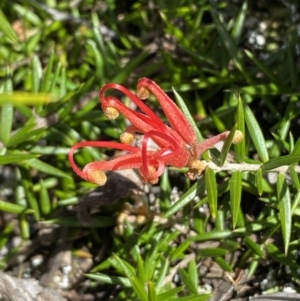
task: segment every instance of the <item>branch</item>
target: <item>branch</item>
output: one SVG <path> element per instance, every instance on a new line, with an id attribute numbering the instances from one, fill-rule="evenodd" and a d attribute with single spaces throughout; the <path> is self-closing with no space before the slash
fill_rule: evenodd
<path id="1" fill-rule="evenodd" d="M 259 170 L 261 168 L 262 164 L 258 164 L 240 163 L 226 163 L 222 166 L 217 165 L 211 161 L 207 162 L 208 161 L 202 161 L 205 165 L 205 166 L 210 168 L 216 172 L 225 171 L 242 171 L 247 172 L 247 171 L 251 172 Z M 268 172 L 269 173 L 273 172 L 280 173 L 278 172 L 286 173 L 288 170 L 289 166 L 288 165 L 284 165 L 270 170 L 264 170 L 264 172 Z M 295 166 L 295 171 L 300 174 L 300 166 Z"/>

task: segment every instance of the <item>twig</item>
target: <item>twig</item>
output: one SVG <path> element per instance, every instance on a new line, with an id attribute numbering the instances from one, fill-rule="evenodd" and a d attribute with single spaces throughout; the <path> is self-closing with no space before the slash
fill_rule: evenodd
<path id="1" fill-rule="evenodd" d="M 240 163 L 228 163 L 222 166 L 219 166 L 214 163 L 210 161 L 210 162 L 203 161 L 206 165 L 206 167 L 208 167 L 212 169 L 216 172 L 225 171 L 242 171 L 247 172 L 247 171 L 251 172 L 259 170 L 261 168 L 262 164 L 258 164 Z M 289 166 L 288 165 L 284 165 L 273 169 L 267 170 L 265 171 L 268 172 L 272 172 L 281 173 L 279 172 L 286 173 L 288 170 Z M 295 171 L 300 174 L 300 166 L 295 166 Z"/>

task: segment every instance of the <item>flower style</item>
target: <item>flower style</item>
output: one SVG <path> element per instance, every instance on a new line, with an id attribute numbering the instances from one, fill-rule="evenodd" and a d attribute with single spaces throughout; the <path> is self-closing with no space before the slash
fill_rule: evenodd
<path id="1" fill-rule="evenodd" d="M 125 169 L 138 169 L 142 178 L 145 182 L 153 184 L 156 183 L 167 165 L 179 168 L 189 167 L 188 177 L 192 178 L 201 173 L 204 168 L 203 164 L 199 159 L 200 155 L 220 141 L 225 140 L 230 132 L 227 131 L 198 143 L 195 132 L 185 116 L 176 105 L 162 89 L 153 81 L 147 78 L 141 78 L 138 82 L 136 95 L 124 87 L 118 84 L 112 83 L 107 84 L 100 90 L 99 95 L 101 106 L 108 119 L 112 120 L 118 117 L 119 112 L 132 123 L 119 138 L 121 142 L 93 141 L 80 142 L 73 146 L 69 153 L 69 161 L 75 173 L 82 178 L 86 180 L 100 185 L 104 185 L 106 181 L 105 171 Z M 98 161 L 89 163 L 81 170 L 76 164 L 74 160 L 74 152 L 78 149 L 86 146 L 104 148 L 112 148 L 129 152 L 107 161 Z M 166 125 L 143 101 L 148 98 L 150 93 L 155 95 L 171 126 Z M 118 90 L 128 97 L 134 102 L 141 112 L 134 111 L 123 104 L 120 100 L 113 96 L 105 96 L 105 92 L 110 89 Z M 140 133 L 144 134 L 141 148 L 129 145 L 134 141 L 135 133 Z M 158 150 L 152 151 L 147 148 L 150 137 L 157 144 Z M 233 143 L 239 143 L 242 139 L 242 134 L 237 130 Z"/>

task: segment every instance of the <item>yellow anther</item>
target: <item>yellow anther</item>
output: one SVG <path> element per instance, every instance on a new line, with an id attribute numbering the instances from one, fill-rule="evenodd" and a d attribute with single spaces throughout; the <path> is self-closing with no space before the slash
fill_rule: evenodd
<path id="1" fill-rule="evenodd" d="M 206 161 L 195 160 L 193 161 L 192 162 L 189 167 L 191 168 L 189 169 L 193 169 L 201 172 L 205 169 L 207 165 Z"/>
<path id="2" fill-rule="evenodd" d="M 196 176 L 200 176 L 207 166 L 207 162 L 206 161 L 194 160 L 187 166 L 189 167 L 189 171 L 186 173 L 186 177 L 190 179 L 190 180 L 194 180 L 198 177 Z"/>
<path id="3" fill-rule="evenodd" d="M 149 90 L 147 88 L 143 87 L 142 87 L 140 88 L 139 88 L 136 94 L 139 98 L 143 100 L 148 98 L 150 93 L 149 94 Z"/>
<path id="4" fill-rule="evenodd" d="M 106 183 L 107 179 L 107 177 L 105 173 L 103 171 L 99 170 L 88 169 L 87 171 L 87 175 L 88 181 L 89 181 L 96 184 L 100 186 L 102 186 Z"/>
<path id="5" fill-rule="evenodd" d="M 130 144 L 134 141 L 135 137 L 135 135 L 131 133 L 127 132 L 125 132 L 120 135 L 120 139 L 121 143 L 126 144 Z"/>
<path id="6" fill-rule="evenodd" d="M 104 112 L 105 114 L 109 120 L 113 120 L 117 118 L 119 115 L 119 114 L 118 110 L 113 107 L 107 107 Z"/>
<path id="7" fill-rule="evenodd" d="M 244 136 L 242 132 L 240 130 L 236 130 L 232 141 L 233 144 L 237 144 L 243 141 Z"/>

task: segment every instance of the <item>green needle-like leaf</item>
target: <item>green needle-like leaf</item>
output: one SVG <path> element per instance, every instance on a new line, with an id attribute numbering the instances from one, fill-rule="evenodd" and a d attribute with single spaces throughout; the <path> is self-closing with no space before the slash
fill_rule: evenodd
<path id="1" fill-rule="evenodd" d="M 300 202 L 300 192 L 298 189 L 298 191 L 294 197 L 293 204 L 292 202 L 292 207 L 291 209 L 293 215 L 296 209 L 297 209 Z"/>
<path id="2" fill-rule="evenodd" d="M 127 277 L 130 281 L 134 290 L 138 297 L 140 301 L 147 301 L 147 296 L 146 291 L 143 284 L 141 282 L 136 276 L 126 262 L 120 258 L 116 255 L 113 256 L 123 270 Z"/>
<path id="3" fill-rule="evenodd" d="M 50 93 L 53 93 L 54 92 L 56 83 L 57 83 L 60 72 L 61 72 L 62 64 L 59 62 L 56 67 L 54 75 L 52 79 L 52 81 L 49 89 Z"/>
<path id="4" fill-rule="evenodd" d="M 234 171 L 230 180 L 230 202 L 232 218 L 232 224 L 234 229 L 236 225 L 238 220 L 238 216 L 240 209 L 241 198 L 242 188 L 242 175 L 241 171 Z"/>
<path id="5" fill-rule="evenodd" d="M 88 278 L 101 282 L 103 282 L 109 284 L 117 285 L 121 285 L 124 287 L 132 287 L 131 283 L 128 278 L 115 276 L 111 276 L 100 273 L 96 273 L 98 274 L 85 274 Z"/>
<path id="6" fill-rule="evenodd" d="M 51 203 L 48 191 L 45 185 L 43 180 L 41 180 L 40 183 L 41 187 L 40 192 L 40 199 L 39 197 L 41 211 L 43 214 L 43 215 L 47 216 L 51 211 Z"/>
<path id="7" fill-rule="evenodd" d="M 169 261 L 167 258 L 161 258 L 161 260 L 163 264 L 161 268 L 159 269 L 156 282 L 156 291 L 158 295 L 162 289 L 162 285 L 165 278 L 166 277 L 170 262 Z"/>
<path id="8" fill-rule="evenodd" d="M 228 136 L 224 142 L 224 144 L 221 151 L 220 156 L 220 162 L 221 166 L 224 165 L 225 162 L 230 149 L 231 144 L 235 134 L 237 126 L 236 127 L 236 123 L 233 128 L 231 130 Z"/>
<path id="9" fill-rule="evenodd" d="M 205 182 L 204 178 L 201 178 L 198 182 L 193 185 L 185 194 L 181 196 L 179 200 L 177 200 L 165 214 L 164 217 L 166 217 L 166 218 L 173 215 L 186 205 L 192 201 L 196 196 L 204 192 L 205 190 Z"/>
<path id="10" fill-rule="evenodd" d="M 137 275 L 139 279 L 140 279 L 142 283 L 146 282 L 147 277 L 146 276 L 145 270 L 144 261 L 140 255 L 138 253 L 137 258 Z"/>
<path id="11" fill-rule="evenodd" d="M 256 173 L 256 182 L 258 194 L 261 196 L 263 192 L 263 175 L 262 170 L 263 169 L 259 168 Z"/>
<path id="12" fill-rule="evenodd" d="M 173 260 L 181 258 L 184 256 L 184 252 L 189 248 L 190 244 L 190 240 L 185 240 L 185 241 L 175 248 L 174 247 L 171 253 L 171 259 Z"/>
<path id="13" fill-rule="evenodd" d="M 292 150 L 292 155 L 300 154 L 300 138 L 299 136 L 295 144 L 294 145 L 293 152 Z"/>
<path id="14" fill-rule="evenodd" d="M 148 250 L 144 265 L 145 271 L 145 278 L 148 279 L 152 279 L 155 270 L 157 254 L 158 251 L 157 244 L 161 235 L 160 233 L 158 236 L 151 240 L 151 248 Z"/>
<path id="15" fill-rule="evenodd" d="M 298 155 L 289 155 L 271 159 L 263 164 L 261 166 L 262 170 L 269 170 L 274 169 L 278 167 L 286 165 L 290 165 L 292 164 L 300 161 L 300 154 L 296 154 Z"/>
<path id="16" fill-rule="evenodd" d="M 1 139 L 5 144 L 9 142 L 13 121 L 13 117 L 14 111 L 12 103 L 7 99 L 6 99 L 4 104 L 2 105 L 1 112 L 1 118 L 0 131 Z M 4 82 L 4 93 L 9 94 L 11 94 L 13 90 L 13 85 L 10 70 L 8 67 L 6 71 L 6 76 Z"/>
<path id="17" fill-rule="evenodd" d="M 197 295 L 197 290 L 199 281 L 197 265 L 195 259 L 193 259 L 189 262 L 188 269 L 188 273 L 190 277 L 190 279 L 196 293 Z"/>
<path id="18" fill-rule="evenodd" d="M 217 205 L 218 207 L 217 200 L 218 202 L 217 193 L 217 187 L 216 178 L 215 174 L 213 170 L 209 168 L 208 167 L 205 171 L 205 179 L 207 194 L 208 198 L 208 202 L 210 209 L 212 217 L 215 218 L 217 213 Z"/>
<path id="19" fill-rule="evenodd" d="M 209 115 L 211 118 L 213 122 L 216 127 L 216 128 L 219 132 L 223 132 L 227 130 L 226 126 L 225 125 L 221 119 L 218 115 L 214 113 L 214 111 L 210 109 L 210 111 Z"/>
<path id="20" fill-rule="evenodd" d="M 31 209 L 28 209 L 27 207 L 12 203 L 0 200 L 0 210 L 6 212 L 17 214 L 23 213 L 23 212 L 27 213 L 31 213 L 35 212 Z"/>
<path id="21" fill-rule="evenodd" d="M 238 102 L 236 118 L 236 123 L 237 127 L 236 129 L 241 131 L 243 133 L 244 137 L 244 139 L 239 143 L 234 145 L 234 147 L 238 163 L 239 162 L 244 162 L 245 154 L 245 124 L 244 109 L 242 100 L 241 100 L 239 96 Z"/>
<path id="22" fill-rule="evenodd" d="M 264 162 L 268 161 L 269 158 L 265 140 L 261 129 L 254 115 L 248 106 L 244 102 L 244 107 L 245 119 L 248 130 L 255 147 L 262 161 Z"/>
<path id="23" fill-rule="evenodd" d="M 30 176 L 27 170 L 21 167 L 20 166 L 20 170 L 22 181 L 28 205 L 29 205 L 30 209 L 31 207 L 34 211 L 34 215 L 36 220 L 39 221 L 40 219 L 40 214 L 39 205 L 36 196 L 33 191 L 33 184 L 31 180 Z"/>
<path id="24" fill-rule="evenodd" d="M 136 276 L 132 276 L 130 279 L 132 286 L 139 299 L 139 300 L 144 301 L 148 301 L 148 300 L 147 296 L 146 291 L 143 285 Z"/>
<path id="25" fill-rule="evenodd" d="M 278 78 L 277 78 L 271 70 L 258 59 L 253 55 L 253 53 L 246 49 L 244 50 L 247 56 L 258 66 L 260 70 L 264 73 L 275 83 L 279 84 Z"/>
<path id="26" fill-rule="evenodd" d="M 254 222 L 248 225 L 234 230 L 233 233 L 242 234 L 247 233 L 251 233 L 263 230 L 263 229 L 273 227 L 278 225 L 279 221 L 277 217 L 271 216 L 267 218 L 259 221 L 258 222 Z"/>
<path id="27" fill-rule="evenodd" d="M 50 92 L 51 80 L 50 81 L 51 77 L 52 71 L 54 59 L 54 51 L 52 51 L 47 65 L 45 73 L 43 79 L 41 87 L 41 92 L 48 93 L 46 92 Z"/>
<path id="28" fill-rule="evenodd" d="M 180 269 L 179 272 L 180 277 L 182 280 L 182 281 L 186 286 L 189 291 L 193 294 L 198 294 L 197 290 L 197 286 L 195 286 L 190 274 L 185 271 L 186 270 Z"/>
<path id="29" fill-rule="evenodd" d="M 228 261 L 227 261 L 222 257 L 215 257 L 214 260 L 223 270 L 229 272 L 229 273 L 233 272 L 233 270 L 231 266 L 229 265 Z"/>
<path id="30" fill-rule="evenodd" d="M 242 6 L 240 11 L 239 12 L 235 21 L 234 24 L 232 31 L 232 37 L 235 43 L 238 44 L 239 40 L 240 41 L 244 26 L 247 13 L 248 4 L 247 1 L 245 1 Z"/>
<path id="31" fill-rule="evenodd" d="M 158 301 L 158 299 L 156 291 L 154 286 L 152 282 L 150 280 L 148 283 L 148 301 Z"/>
<path id="32" fill-rule="evenodd" d="M 190 238 L 191 241 L 199 241 L 197 242 L 212 240 L 218 240 L 227 238 L 231 236 L 232 234 L 232 232 L 228 230 L 223 230 L 225 231 L 213 231 L 196 235 Z"/>
<path id="33" fill-rule="evenodd" d="M 31 68 L 32 76 L 32 92 L 36 93 L 39 91 L 41 75 L 42 70 L 41 69 L 41 63 L 38 57 L 39 56 L 34 56 L 32 60 L 32 70 Z"/>
<path id="34" fill-rule="evenodd" d="M 60 98 L 64 97 L 65 96 L 67 91 L 66 82 L 67 81 L 66 74 L 66 68 L 64 67 L 62 67 L 61 72 L 60 83 L 59 81 L 60 85 L 60 89 L 59 94 Z"/>
<path id="35" fill-rule="evenodd" d="M 15 43 L 17 43 L 17 37 L 14 30 L 12 28 L 10 24 L 2 10 L 0 10 L 0 30 L 4 35 L 5 36 L 10 40 Z"/>
<path id="36" fill-rule="evenodd" d="M 11 103 L 7 103 L 2 106 L 1 115 L 1 138 L 2 140 L 5 144 L 8 143 L 10 136 L 12 126 L 13 116 L 13 106 Z"/>
<path id="37" fill-rule="evenodd" d="M 289 169 L 289 173 L 291 177 L 292 181 L 293 184 L 296 189 L 300 190 L 300 183 L 298 175 L 294 167 L 295 166 L 290 166 Z"/>
<path id="38" fill-rule="evenodd" d="M 268 255 L 278 262 L 284 265 L 292 267 L 298 269 L 300 268 L 300 265 L 296 262 L 295 258 L 291 258 L 286 256 L 278 247 L 271 243 L 270 243 L 266 245 L 266 250 L 268 254 Z"/>
<path id="39" fill-rule="evenodd" d="M 289 189 L 286 182 L 285 176 L 283 173 L 279 173 L 278 176 L 276 185 L 277 189 L 278 206 L 281 225 L 284 243 L 285 254 L 287 254 L 291 235 L 292 217 L 291 206 L 291 202 Z"/>
<path id="40" fill-rule="evenodd" d="M 176 287 L 172 289 L 170 289 L 165 292 L 158 295 L 158 301 L 163 301 L 176 300 L 172 298 L 179 293 L 181 290 L 182 292 L 183 286 L 180 287 Z"/>
<path id="41" fill-rule="evenodd" d="M 264 254 L 262 250 L 261 246 L 260 246 L 256 243 L 248 236 L 246 236 L 244 240 L 246 246 L 250 249 L 261 258 L 264 258 Z"/>
<path id="42" fill-rule="evenodd" d="M 25 214 L 21 213 L 18 218 L 19 218 L 19 223 L 21 236 L 24 241 L 27 241 L 29 239 L 30 235 L 30 227 Z"/>
<path id="43" fill-rule="evenodd" d="M 18 163 L 22 161 L 24 161 L 38 157 L 38 155 L 32 154 L 7 154 L 9 155 L 4 155 L 0 156 L 0 165 L 2 165 L 14 163 Z"/>
<path id="44" fill-rule="evenodd" d="M 35 169 L 44 173 L 51 175 L 57 176 L 59 177 L 70 178 L 70 175 L 49 164 L 37 159 L 26 160 L 26 164 Z"/>
<path id="45" fill-rule="evenodd" d="M 241 73 L 244 77 L 247 82 L 250 83 L 252 81 L 249 75 L 246 71 L 242 61 L 240 57 L 240 54 L 238 49 L 233 39 L 222 22 L 221 22 L 220 18 L 217 13 L 216 13 L 212 10 L 211 9 L 211 14 L 216 27 L 219 34 L 232 60 L 236 67 Z"/>
<path id="46" fill-rule="evenodd" d="M 104 61 L 105 61 L 102 56 L 100 51 L 98 50 L 96 42 L 92 40 L 88 40 L 87 43 L 87 44 L 90 48 L 93 56 L 94 58 L 96 70 L 96 80 L 101 79 L 104 77 L 103 75 L 104 69 L 103 71 L 104 65 Z"/>
<path id="47" fill-rule="evenodd" d="M 22 128 L 20 130 L 10 137 L 9 142 L 5 145 L 8 147 L 14 147 L 21 143 L 31 141 L 35 141 L 42 137 L 41 136 L 45 135 L 45 128 L 40 128 L 34 129 L 35 125 L 33 124 L 32 126 L 28 126 L 28 127 L 25 126 Z"/>

